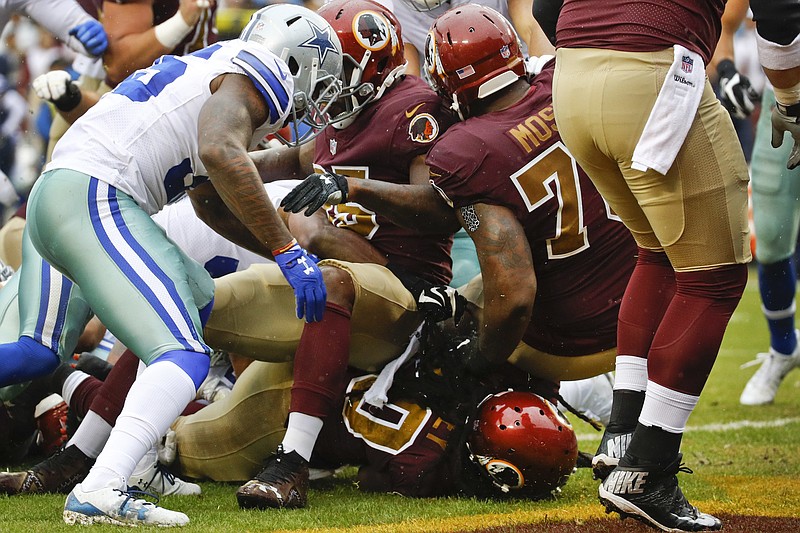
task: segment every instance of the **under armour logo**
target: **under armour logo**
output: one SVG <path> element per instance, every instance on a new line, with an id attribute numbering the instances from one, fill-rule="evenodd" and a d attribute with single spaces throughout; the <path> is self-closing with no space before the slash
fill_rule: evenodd
<path id="1" fill-rule="evenodd" d="M 303 256 L 303 257 L 298 258 L 297 262 L 303 265 L 304 266 L 303 273 L 308 276 L 312 274 L 314 272 L 314 268 L 313 267 L 309 262 L 307 257 Z"/>
<path id="2" fill-rule="evenodd" d="M 635 494 L 642 493 L 646 479 L 649 473 L 645 471 L 634 471 L 614 470 L 608 477 L 604 484 L 607 490 L 615 494 Z"/>

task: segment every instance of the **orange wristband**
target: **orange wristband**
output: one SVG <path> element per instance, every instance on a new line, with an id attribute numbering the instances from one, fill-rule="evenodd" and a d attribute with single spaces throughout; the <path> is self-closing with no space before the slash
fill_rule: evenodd
<path id="1" fill-rule="evenodd" d="M 283 246 L 272 251 L 273 256 L 276 256 L 287 251 L 297 244 L 297 243 L 296 239 L 292 239 L 289 243 Z"/>

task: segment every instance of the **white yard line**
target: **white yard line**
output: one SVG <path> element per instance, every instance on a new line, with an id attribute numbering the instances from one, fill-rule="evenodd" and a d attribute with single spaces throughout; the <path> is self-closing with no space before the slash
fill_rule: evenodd
<path id="1" fill-rule="evenodd" d="M 731 431 L 746 428 L 761 428 L 780 427 L 800 422 L 800 417 L 793 417 L 791 418 L 783 418 L 779 419 L 762 421 L 744 420 L 725 423 L 711 424 L 687 427 L 686 432 L 708 431 L 715 432 Z M 602 432 L 595 432 L 593 433 L 582 433 L 576 435 L 579 440 L 583 440 L 600 439 Z"/>

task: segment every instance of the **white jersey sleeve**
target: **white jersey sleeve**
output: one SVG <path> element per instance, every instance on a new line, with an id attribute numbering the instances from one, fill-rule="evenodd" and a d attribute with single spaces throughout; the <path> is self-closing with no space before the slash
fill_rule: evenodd
<path id="1" fill-rule="evenodd" d="M 75 51 L 85 55 L 87 51 L 79 40 L 73 36 L 69 35 L 70 31 L 77 26 L 93 19 L 80 5 L 76 0 L 20 0 L 15 3 L 22 6 L 22 10 L 40 25 Z"/>
<path id="2" fill-rule="evenodd" d="M 93 176 L 130 195 L 149 214 L 155 213 L 190 189 L 206 181 L 209 177 L 198 153 L 198 119 L 203 106 L 211 96 L 210 83 L 220 75 L 230 73 L 246 75 L 264 96 L 269 118 L 253 135 L 250 148 L 255 147 L 265 134 L 277 131 L 283 124 L 289 113 L 294 90 L 292 77 L 287 74 L 288 68 L 278 57 L 255 43 L 247 43 L 237 39 L 215 44 L 186 56 L 162 56 L 151 66 L 134 72 L 71 126 L 55 147 L 52 160 L 45 169 L 67 168 Z"/>

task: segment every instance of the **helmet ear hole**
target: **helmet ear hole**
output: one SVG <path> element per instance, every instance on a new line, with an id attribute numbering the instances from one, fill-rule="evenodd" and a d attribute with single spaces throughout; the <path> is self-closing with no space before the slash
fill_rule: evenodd
<path id="1" fill-rule="evenodd" d="M 289 70 L 292 75 L 293 76 L 297 76 L 300 70 L 300 66 L 295 57 L 293 56 L 288 58 L 287 66 L 289 67 Z"/>

